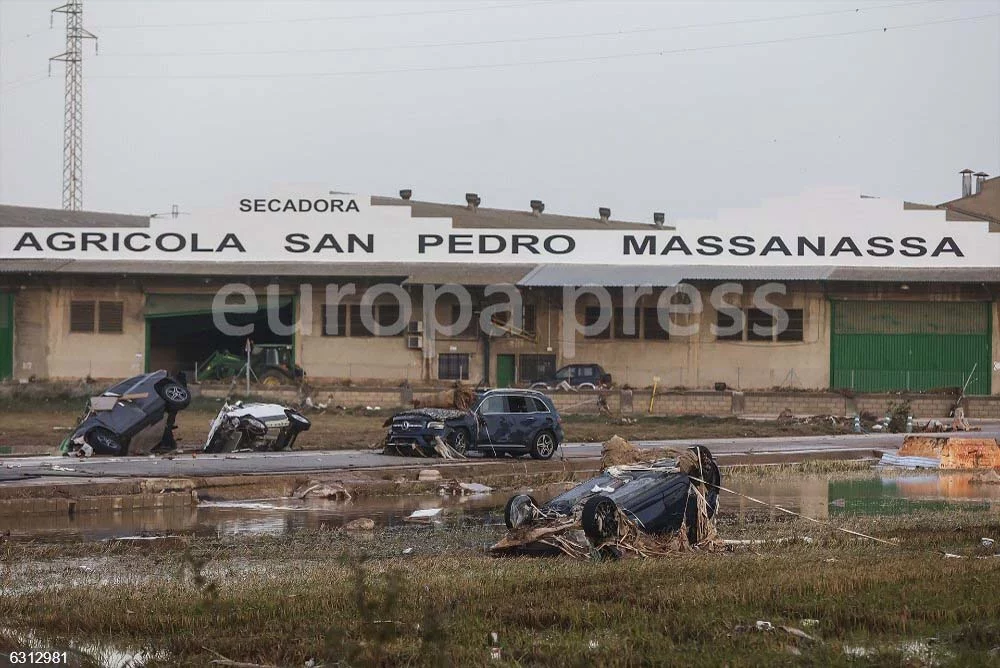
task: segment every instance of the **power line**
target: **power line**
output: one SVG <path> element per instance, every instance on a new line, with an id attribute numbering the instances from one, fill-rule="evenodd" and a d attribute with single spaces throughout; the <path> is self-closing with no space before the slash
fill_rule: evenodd
<path id="1" fill-rule="evenodd" d="M 279 55 L 408 50 L 436 48 L 481 46 L 620 36 L 661 32 L 762 23 L 845 14 L 854 14 L 882 9 L 899 9 L 942 2 L 945 0 L 922 0 L 914 2 L 894 3 L 867 7 L 724 21 L 681 25 L 627 29 L 607 31 L 471 41 L 424 43 L 405 45 L 342 47 L 311 49 L 298 49 L 239 51 L 213 51 L 122 53 L 104 53 L 102 57 L 181 57 Z"/>
<path id="2" fill-rule="evenodd" d="M 986 14 L 848 31 L 696 47 L 633 52 L 595 56 L 572 57 L 525 61 L 514 61 L 499 63 L 370 70 L 321 72 L 275 73 L 163 75 L 99 75 L 89 78 L 100 79 L 203 79 L 207 80 L 230 79 L 272 79 L 351 76 L 492 69 L 529 66 L 594 62 L 631 58 L 671 55 L 768 45 L 877 33 L 953 23 L 981 20 L 1000 16 L 1000 12 Z"/>
<path id="3" fill-rule="evenodd" d="M 976 21 L 1000 16 L 1000 12 L 981 15 L 944 19 L 847 31 L 724 44 L 622 53 L 599 56 L 590 56 L 496 63 L 371 70 L 266 74 L 266 73 L 173 75 L 99 75 L 87 77 L 91 79 L 269 79 L 350 76 L 488 69 L 556 64 L 565 64 L 606 61 L 620 59 L 672 55 L 768 45 L 878 33 L 962 22 Z M 40 77 L 0 85 L 2 87 L 27 85 L 46 78 Z"/>
<path id="4" fill-rule="evenodd" d="M 192 23 L 136 24 L 98 26 L 94 28 L 102 31 L 124 29 L 156 29 L 190 27 L 217 27 L 237 25 L 276 24 L 306 23 L 329 21 L 345 21 L 386 18 L 462 13 L 532 6 L 544 6 L 562 2 L 578 0 L 536 0 L 529 2 L 523 2 L 467 7 L 455 7 L 446 9 L 428 10 L 418 10 L 390 13 L 349 15 L 284 19 L 254 19 L 231 21 Z"/>

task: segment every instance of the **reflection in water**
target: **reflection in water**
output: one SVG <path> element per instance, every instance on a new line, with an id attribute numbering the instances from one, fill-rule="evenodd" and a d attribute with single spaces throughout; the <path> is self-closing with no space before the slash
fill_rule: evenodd
<path id="1" fill-rule="evenodd" d="M 352 520 L 368 516 L 380 527 L 402 526 L 405 517 L 415 510 L 442 507 L 444 520 L 449 523 L 501 524 L 503 507 L 511 492 L 459 497 L 428 495 L 369 497 L 346 501 L 318 499 L 266 499 L 238 502 L 202 502 L 198 507 L 154 509 L 108 513 L 78 513 L 72 517 L 60 515 L 0 516 L 0 533 L 10 530 L 12 537 L 24 536 L 97 540 L 128 537 L 175 534 L 220 535 L 245 534 L 281 534 L 304 530 L 335 529 Z M 819 519 L 852 514 L 894 514 L 947 508 L 980 511 L 1000 508 L 1000 485 L 976 484 L 976 474 L 938 472 L 897 477 L 889 476 L 831 481 L 819 475 L 773 480 L 734 480 L 727 485 L 740 493 Z M 778 519 L 782 514 L 739 497 L 723 494 L 720 513 L 730 516 Z M 536 488 L 534 494 L 541 502 L 559 493 L 563 487 Z"/>

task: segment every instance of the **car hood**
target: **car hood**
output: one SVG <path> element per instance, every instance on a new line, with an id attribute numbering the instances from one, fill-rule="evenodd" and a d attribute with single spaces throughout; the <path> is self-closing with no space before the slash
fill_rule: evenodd
<path id="1" fill-rule="evenodd" d="M 394 418 L 399 417 L 411 417 L 416 416 L 421 417 L 425 417 L 436 420 L 447 420 L 466 417 L 469 413 L 455 409 L 427 408 L 421 408 L 400 412 L 393 416 Z"/>

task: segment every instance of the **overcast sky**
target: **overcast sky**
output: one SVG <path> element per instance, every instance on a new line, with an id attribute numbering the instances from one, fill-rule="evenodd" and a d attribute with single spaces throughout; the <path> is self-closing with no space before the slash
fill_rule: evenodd
<path id="1" fill-rule="evenodd" d="M 753 205 L 765 197 L 797 193 L 814 186 L 849 185 L 870 194 L 937 203 L 959 196 L 960 168 L 1000 174 L 1000 0 L 828 2 L 600 2 L 596 1 L 297 2 L 85 0 L 84 25 L 99 36 L 99 56 L 85 44 L 85 210 L 143 213 L 222 205 L 232 196 L 263 196 L 275 184 L 313 182 L 360 193 L 393 194 L 408 186 L 416 199 L 464 203 L 464 192 L 478 191 L 485 206 L 528 209 L 529 199 L 543 199 L 548 212 L 596 216 L 598 206 L 610 206 L 615 218 L 648 221 L 654 210 L 666 211 L 669 219 L 712 216 L 719 208 Z M 63 66 L 57 62 L 47 79 L 48 58 L 65 50 L 63 14 L 49 28 L 49 8 L 64 0 L 0 0 L 0 203 L 59 207 L 62 200 Z"/>

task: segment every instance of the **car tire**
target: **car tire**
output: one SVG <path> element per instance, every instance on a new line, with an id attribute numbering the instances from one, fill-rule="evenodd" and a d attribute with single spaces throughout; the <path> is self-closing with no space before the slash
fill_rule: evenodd
<path id="1" fill-rule="evenodd" d="M 530 448 L 530 454 L 533 459 L 544 460 L 550 459 L 554 454 L 558 446 L 554 435 L 551 431 L 543 430 L 537 434 Z"/>
<path id="2" fill-rule="evenodd" d="M 271 369 L 261 374 L 258 378 L 258 382 L 265 387 L 270 388 L 274 388 L 287 383 L 287 377 L 281 372 Z"/>
<path id="3" fill-rule="evenodd" d="M 543 382 L 535 382 L 530 385 L 530 389 L 539 390 L 548 390 L 550 389 L 549 385 Z"/>
<path id="4" fill-rule="evenodd" d="M 585 382 L 576 386 L 577 389 L 586 390 L 595 390 L 596 388 L 595 384 L 589 382 Z"/>
<path id="5" fill-rule="evenodd" d="M 463 456 L 467 455 L 470 446 L 471 440 L 469 432 L 467 429 L 459 427 L 459 428 L 454 429 L 448 444 L 457 452 Z"/>
<path id="6" fill-rule="evenodd" d="M 182 410 L 190 404 L 191 400 L 191 395 L 189 390 L 184 386 L 174 382 L 169 382 L 162 385 L 159 389 L 159 393 L 166 404 L 168 411 L 175 412 Z"/>
<path id="7" fill-rule="evenodd" d="M 119 437 L 109 430 L 104 428 L 96 428 L 87 432 L 85 439 L 88 445 L 90 445 L 95 454 L 100 454 L 122 456 L 127 455 L 127 447 L 124 445 Z"/>
<path id="8" fill-rule="evenodd" d="M 531 495 L 525 494 L 513 495 L 507 502 L 504 511 L 504 520 L 508 530 L 515 530 L 527 523 L 533 516 L 533 509 L 538 507 L 536 500 Z"/>
<path id="9" fill-rule="evenodd" d="M 619 528 L 618 521 L 618 507 L 614 500 L 605 495 L 598 494 L 590 497 L 585 503 L 581 515 L 581 523 L 583 531 L 592 545 L 598 547 L 617 537 Z"/>

